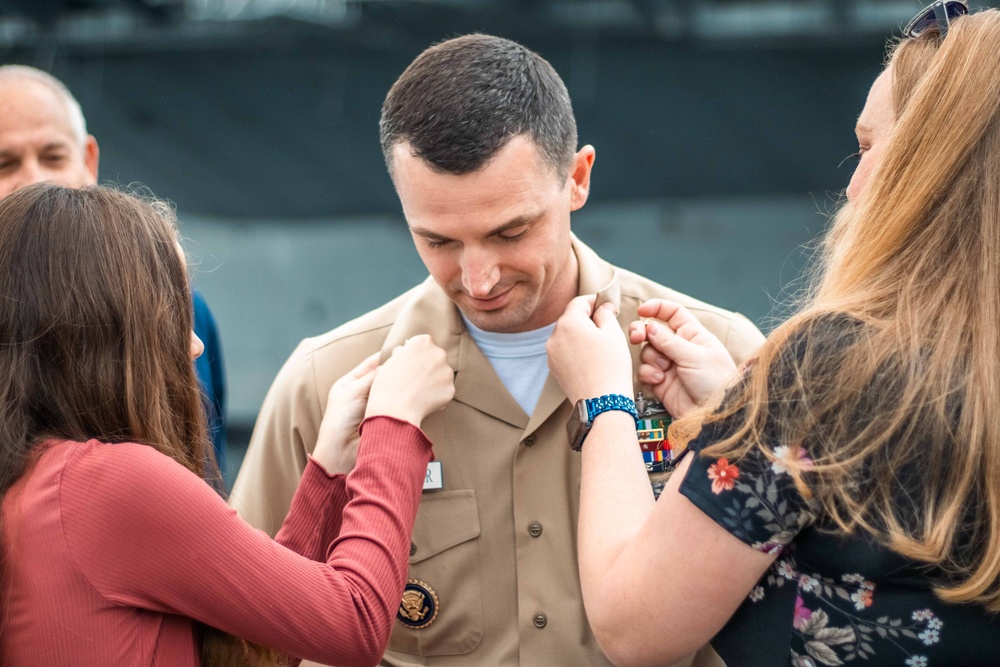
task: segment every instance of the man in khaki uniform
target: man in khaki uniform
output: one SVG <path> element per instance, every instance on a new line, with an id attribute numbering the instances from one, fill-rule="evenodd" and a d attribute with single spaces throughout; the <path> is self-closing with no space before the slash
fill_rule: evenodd
<path id="1" fill-rule="evenodd" d="M 394 85 L 382 109 L 382 147 L 418 252 L 432 276 L 385 305 L 326 334 L 303 341 L 285 365 L 266 398 L 231 502 L 250 522 L 273 534 L 279 528 L 316 437 L 333 381 L 376 350 L 385 356 L 411 336 L 426 332 L 444 349 L 455 372 L 456 394 L 451 404 L 423 422 L 441 469 L 429 469 L 411 548 L 409 577 L 384 665 L 561 666 L 608 665 L 587 624 L 580 588 L 575 547 L 581 458 L 568 447 L 566 428 L 571 406 L 547 371 L 544 343 L 571 298 L 602 290 L 618 308 L 623 329 L 637 317 L 636 307 L 647 298 L 668 298 L 685 304 L 725 344 L 738 363 L 752 353 L 764 338 L 746 318 L 703 303 L 605 262 L 570 233 L 570 213 L 587 202 L 594 148 L 576 149 L 576 129 L 566 88 L 547 62 L 518 44 L 494 37 L 474 35 L 447 41 L 423 52 Z M 694 665 L 721 665 L 710 648 L 694 656 Z"/>

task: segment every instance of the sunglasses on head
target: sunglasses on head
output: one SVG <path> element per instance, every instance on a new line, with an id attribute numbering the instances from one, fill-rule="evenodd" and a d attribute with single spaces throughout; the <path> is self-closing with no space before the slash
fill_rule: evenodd
<path id="1" fill-rule="evenodd" d="M 924 8 L 907 24 L 902 33 L 905 38 L 918 37 L 929 29 L 937 27 L 941 38 L 945 36 L 952 20 L 969 13 L 968 1 L 962 0 L 937 0 Z"/>

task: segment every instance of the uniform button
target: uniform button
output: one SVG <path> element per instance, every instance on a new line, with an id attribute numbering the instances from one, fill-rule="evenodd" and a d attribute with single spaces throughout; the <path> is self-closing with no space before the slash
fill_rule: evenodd
<path id="1" fill-rule="evenodd" d="M 529 526 L 528 531 L 531 536 L 535 538 L 539 537 L 542 533 L 543 529 L 542 525 L 538 522 L 532 522 Z"/>
<path id="2" fill-rule="evenodd" d="M 523 442 L 524 445 L 529 447 L 534 445 L 536 442 L 536 437 L 533 435 L 526 437 Z"/>
<path id="3" fill-rule="evenodd" d="M 547 616 L 543 613 L 539 613 L 534 616 L 533 621 L 534 626 L 539 629 L 546 627 L 547 623 Z"/>
<path id="4" fill-rule="evenodd" d="M 417 546 L 415 543 L 411 542 L 410 548 L 409 551 L 409 555 L 412 556 L 416 554 L 417 550 Z"/>

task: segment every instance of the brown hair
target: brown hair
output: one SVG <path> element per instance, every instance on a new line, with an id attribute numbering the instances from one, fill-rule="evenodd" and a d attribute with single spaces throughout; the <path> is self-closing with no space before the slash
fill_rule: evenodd
<path id="1" fill-rule="evenodd" d="M 85 440 L 95 438 L 105 442 L 138 442 L 152 446 L 202 476 L 208 452 L 205 421 L 189 352 L 192 314 L 185 270 L 178 254 L 176 233 L 161 211 L 123 193 L 100 187 L 77 189 L 41 184 L 22 188 L 0 201 L 0 370 L 0 441 L 5 462 L 0 479 L 0 491 L 5 492 L 21 473 L 30 451 L 43 439 Z"/>
<path id="2" fill-rule="evenodd" d="M 380 125 L 380 140 L 386 163 L 391 173 L 394 146 L 403 142 L 409 144 L 412 153 L 440 172 L 462 175 L 479 170 L 515 136 L 525 135 L 535 143 L 546 163 L 561 173 L 569 169 L 576 148 L 577 130 L 569 95 L 563 82 L 549 63 L 536 53 L 510 40 L 484 34 L 472 34 L 439 43 L 422 52 L 392 86 L 383 104 Z"/>
<path id="3" fill-rule="evenodd" d="M 1000 350 L 1000 11 L 990 10 L 958 18 L 943 41 L 934 32 L 900 43 L 891 54 L 897 120 L 869 182 L 856 201 L 842 208 L 824 245 L 815 284 L 801 311 L 773 332 L 743 379 L 731 388 L 718 413 L 706 408 L 677 422 L 673 433 L 684 442 L 704 424 L 726 420 L 735 426 L 724 439 L 705 449 L 703 455 L 739 457 L 755 447 L 773 459 L 775 446 L 804 446 L 813 463 L 793 468 L 821 508 L 821 516 L 842 532 L 867 531 L 901 555 L 936 566 L 935 590 L 946 602 L 976 602 L 1000 612 L 1000 393 L 1000 376 L 995 369 Z"/>
<path id="4" fill-rule="evenodd" d="M 44 183 L 21 188 L 0 201 L 0 406 L 0 494 L 5 494 L 26 471 L 39 444 L 46 439 L 139 443 L 151 446 L 200 476 L 212 479 L 218 475 L 207 434 L 203 405 L 189 352 L 193 320 L 191 297 L 172 212 L 167 205 L 103 187 L 75 189 Z M 249 656 L 275 656 L 206 626 L 203 630 L 205 665 L 247 665 Z"/>

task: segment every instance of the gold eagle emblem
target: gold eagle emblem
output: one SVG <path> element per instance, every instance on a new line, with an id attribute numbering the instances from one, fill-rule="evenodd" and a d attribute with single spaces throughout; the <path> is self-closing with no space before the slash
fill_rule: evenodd
<path id="1" fill-rule="evenodd" d="M 406 585 L 397 614 L 397 619 L 406 626 L 412 629 L 421 629 L 430 625 L 437 617 L 439 605 L 436 592 L 425 582 L 415 579 L 409 579 Z"/>

